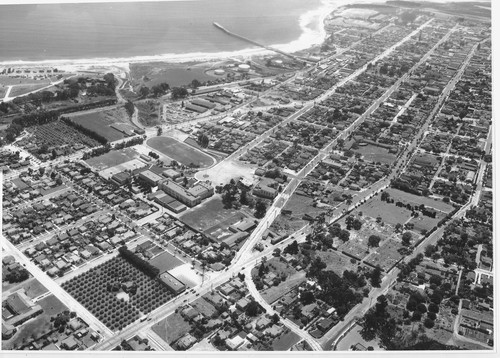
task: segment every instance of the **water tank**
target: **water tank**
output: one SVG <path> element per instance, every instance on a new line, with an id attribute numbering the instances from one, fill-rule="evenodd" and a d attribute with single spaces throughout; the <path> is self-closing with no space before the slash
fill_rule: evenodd
<path id="1" fill-rule="evenodd" d="M 242 72 L 249 72 L 250 68 L 250 66 L 246 64 L 240 64 L 238 67 L 239 71 Z"/>

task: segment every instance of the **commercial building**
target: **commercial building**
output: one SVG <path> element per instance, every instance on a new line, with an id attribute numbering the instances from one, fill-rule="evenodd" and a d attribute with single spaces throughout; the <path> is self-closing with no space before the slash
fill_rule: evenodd
<path id="1" fill-rule="evenodd" d="M 165 272 L 159 276 L 160 279 L 163 284 L 171 291 L 176 294 L 178 294 L 182 292 L 186 289 L 186 286 L 181 282 L 167 272 Z"/>
<path id="2" fill-rule="evenodd" d="M 262 197 L 269 199 L 273 199 L 277 196 L 278 192 L 277 190 L 269 186 L 270 185 L 270 181 L 266 180 L 261 180 L 255 188 L 254 187 L 253 193 L 254 195 Z"/>

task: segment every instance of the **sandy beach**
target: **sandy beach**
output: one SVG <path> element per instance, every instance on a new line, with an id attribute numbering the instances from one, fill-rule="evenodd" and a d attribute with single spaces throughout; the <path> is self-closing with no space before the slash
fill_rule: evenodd
<path id="1" fill-rule="evenodd" d="M 91 66 L 116 67 L 123 69 L 128 68 L 129 63 L 165 62 L 178 63 L 221 60 L 226 59 L 237 59 L 241 61 L 248 59 L 254 56 L 262 56 L 272 54 L 275 52 L 260 48 L 253 47 L 236 51 L 206 52 L 174 53 L 170 53 L 148 56 L 140 56 L 108 58 L 66 59 L 56 59 L 36 61 L 0 61 L 0 66 L 55 66 L 69 70 L 87 69 Z M 288 43 L 276 44 L 270 46 L 286 52 L 292 53 L 304 50 L 320 44 L 324 41 L 326 34 L 323 24 L 332 11 L 353 1 L 351 0 L 322 0 L 319 8 L 307 12 L 301 15 L 299 19 L 299 25 L 302 31 L 300 37 Z M 361 2 L 374 2 L 370 0 L 365 0 Z"/>

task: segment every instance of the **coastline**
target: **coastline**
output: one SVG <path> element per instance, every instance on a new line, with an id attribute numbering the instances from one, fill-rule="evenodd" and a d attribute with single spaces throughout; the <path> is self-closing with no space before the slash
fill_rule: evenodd
<path id="1" fill-rule="evenodd" d="M 57 59 L 29 61 L 29 60 L 0 61 L 0 66 L 41 66 L 76 67 L 105 66 L 127 67 L 131 63 L 137 63 L 160 62 L 179 63 L 223 60 L 232 59 L 238 59 L 242 61 L 254 56 L 266 56 L 276 53 L 262 48 L 251 47 L 235 51 L 209 52 L 170 53 L 155 55 L 123 57 L 102 57 L 83 59 Z M 321 0 L 321 5 L 317 9 L 311 10 L 301 15 L 298 20 L 302 32 L 298 38 L 288 43 L 280 44 L 274 44 L 270 46 L 285 52 L 293 53 L 305 50 L 321 44 L 325 39 L 327 34 L 324 25 L 326 18 L 335 10 L 353 1 L 351 0 Z M 316 22 L 314 23 L 315 29 L 309 27 L 316 17 Z"/>

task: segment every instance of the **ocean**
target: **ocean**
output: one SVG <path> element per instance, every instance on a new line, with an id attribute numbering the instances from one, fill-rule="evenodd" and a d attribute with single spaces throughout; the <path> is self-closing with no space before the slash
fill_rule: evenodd
<path id="1" fill-rule="evenodd" d="M 0 65 L 28 62 L 63 63 L 98 63 L 166 60 L 180 62 L 203 58 L 215 58 L 262 53 L 262 49 L 230 36 L 215 28 L 212 22 L 218 22 L 229 30 L 266 45 L 273 46 L 284 51 L 292 52 L 308 48 L 323 41 L 325 34 L 322 24 L 324 18 L 337 7 L 353 3 L 379 3 L 385 0 L 171 0 L 147 2 L 78 3 L 31 5 L 0 5 Z M 438 2 L 446 2 L 449 0 L 432 0 Z M 478 0 L 485 3 L 489 0 Z M 469 0 L 453 0 L 461 2 Z"/>
<path id="2" fill-rule="evenodd" d="M 160 55 L 164 56 L 195 53 L 223 53 L 239 51 L 254 47 L 250 44 L 227 35 L 213 26 L 214 20 L 232 31 L 267 45 L 292 46 L 296 49 L 307 46 L 322 36 L 321 15 L 325 6 L 320 0 L 254 0 L 250 1 L 232 0 L 194 0 L 184 1 L 127 3 L 16 5 L 0 5 L 0 62 L 95 59 L 139 58 Z"/>

